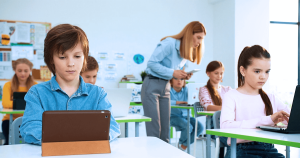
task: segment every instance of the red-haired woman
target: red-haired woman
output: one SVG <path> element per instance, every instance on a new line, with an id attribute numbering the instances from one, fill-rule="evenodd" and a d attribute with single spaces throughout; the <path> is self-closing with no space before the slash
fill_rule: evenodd
<path id="1" fill-rule="evenodd" d="M 146 122 L 146 126 L 147 136 L 153 136 L 161 139 L 167 142 L 169 141 L 170 110 L 170 84 L 169 80 L 174 77 L 180 79 L 190 79 L 192 74 L 187 74 L 183 69 L 186 62 L 188 60 L 192 62 L 197 62 L 199 65 L 202 58 L 203 52 L 202 53 L 203 40 L 206 34 L 206 31 L 203 24 L 198 21 L 193 21 L 186 25 L 184 29 L 177 35 L 164 37 L 161 41 L 157 46 L 147 64 L 146 72 L 147 74 L 142 86 L 141 95 L 144 111 L 145 116 L 152 118 L 152 122 Z"/>

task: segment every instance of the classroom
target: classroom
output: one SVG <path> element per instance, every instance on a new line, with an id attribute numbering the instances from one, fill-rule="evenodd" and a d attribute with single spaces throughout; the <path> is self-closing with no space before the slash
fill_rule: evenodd
<path id="1" fill-rule="evenodd" d="M 0 0 L 0 157 L 27 157 L 62 156 L 67 155 L 71 157 L 161 157 L 232 158 L 245 156 L 300 158 L 300 128 L 296 124 L 300 117 L 296 104 L 300 101 L 299 70 L 300 26 L 300 0 L 144 0 L 90 0 L 86 1 L 48 0 Z"/>

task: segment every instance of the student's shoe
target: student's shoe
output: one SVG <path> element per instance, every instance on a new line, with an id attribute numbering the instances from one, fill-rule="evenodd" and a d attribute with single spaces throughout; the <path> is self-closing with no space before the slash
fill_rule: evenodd
<path id="1" fill-rule="evenodd" d="M 184 149 L 180 146 L 183 145 L 178 143 L 178 148 L 183 151 L 187 150 L 185 149 Z"/>

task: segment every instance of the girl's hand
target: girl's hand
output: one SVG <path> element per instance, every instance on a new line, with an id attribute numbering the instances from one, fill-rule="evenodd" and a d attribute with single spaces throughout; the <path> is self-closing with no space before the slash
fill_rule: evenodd
<path id="1" fill-rule="evenodd" d="M 185 79 L 188 80 L 190 79 L 193 74 L 194 73 L 191 73 L 187 74 L 187 75 Z"/>
<path id="2" fill-rule="evenodd" d="M 277 112 L 272 115 L 271 116 L 272 121 L 276 124 L 285 120 L 288 122 L 289 122 L 289 119 L 290 115 L 284 111 L 281 111 Z"/>
<path id="3" fill-rule="evenodd" d="M 178 79 L 186 78 L 187 77 L 187 73 L 185 71 L 181 70 L 174 70 L 173 77 L 177 78 Z"/>

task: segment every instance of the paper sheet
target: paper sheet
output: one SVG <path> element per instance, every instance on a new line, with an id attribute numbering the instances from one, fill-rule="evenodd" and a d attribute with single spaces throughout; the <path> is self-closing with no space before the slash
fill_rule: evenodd
<path id="1" fill-rule="evenodd" d="M 44 46 L 44 40 L 46 36 L 46 29 L 45 25 L 39 24 L 35 24 L 34 35 L 34 47 L 37 48 L 43 48 Z"/>
<path id="2" fill-rule="evenodd" d="M 21 43 L 30 43 L 30 24 L 28 23 L 16 23 L 16 42 Z"/>
<path id="3" fill-rule="evenodd" d="M 16 60 L 20 58 L 27 58 L 29 60 L 33 60 L 33 46 L 12 46 L 11 49 L 11 60 Z"/>

